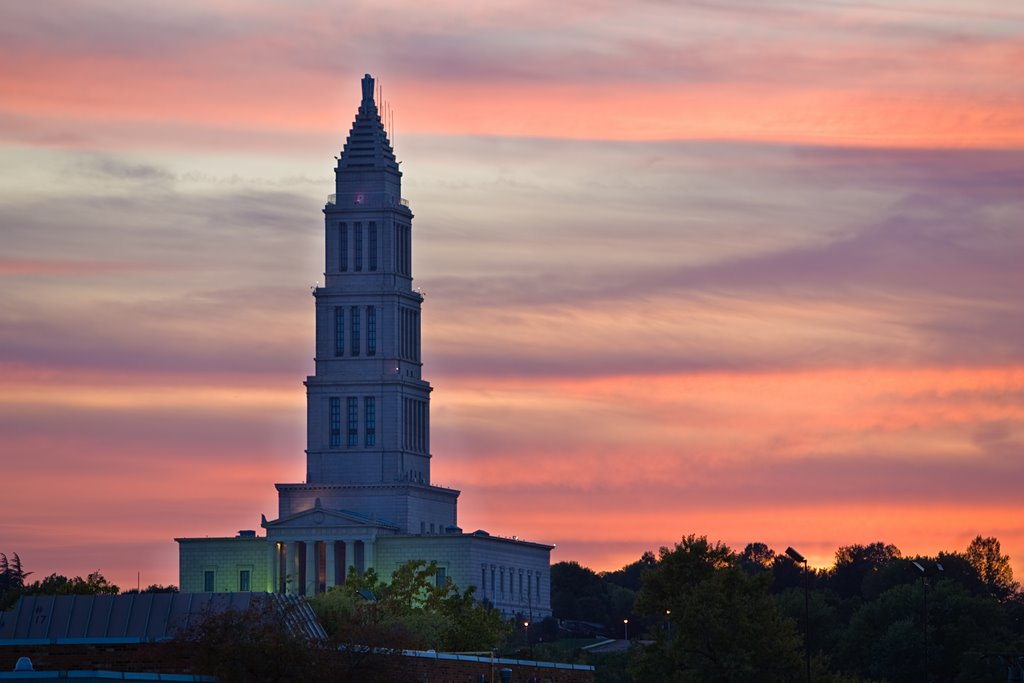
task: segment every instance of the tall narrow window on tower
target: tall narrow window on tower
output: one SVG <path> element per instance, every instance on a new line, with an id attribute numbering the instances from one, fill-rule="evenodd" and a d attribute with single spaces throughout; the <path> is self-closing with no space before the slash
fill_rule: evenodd
<path id="1" fill-rule="evenodd" d="M 331 447 L 337 447 L 341 445 L 341 402 L 339 397 L 331 397 L 329 400 L 329 443 Z"/>
<path id="2" fill-rule="evenodd" d="M 373 356 L 376 354 L 376 308 L 373 306 L 368 306 L 366 310 L 367 318 L 367 356 Z"/>
<path id="3" fill-rule="evenodd" d="M 335 356 L 344 356 L 345 338 L 344 340 L 345 331 L 344 308 L 339 306 L 334 307 L 335 327 Z"/>
<path id="4" fill-rule="evenodd" d="M 358 272 L 362 271 L 363 261 L 363 231 L 361 222 L 355 222 L 353 225 L 353 252 L 354 270 Z"/>
<path id="5" fill-rule="evenodd" d="M 360 356 L 360 338 L 361 334 L 360 327 L 360 309 L 356 305 L 350 308 L 351 318 L 350 330 L 351 338 L 350 356 Z"/>
<path id="6" fill-rule="evenodd" d="M 344 272 L 348 271 L 348 231 L 346 223 L 339 223 L 339 243 L 338 253 L 339 271 Z"/>
<path id="7" fill-rule="evenodd" d="M 401 224 L 396 224 L 395 232 L 396 238 L 395 261 L 395 266 L 396 272 L 401 275 L 411 275 L 411 231 L 410 226 Z"/>
<path id="8" fill-rule="evenodd" d="M 347 447 L 353 447 L 358 446 L 358 399 L 350 396 L 347 400 Z"/>
<path id="9" fill-rule="evenodd" d="M 412 359 L 418 363 L 420 360 L 420 349 L 421 345 L 420 330 L 420 311 L 414 311 L 413 315 L 412 336 L 413 334 L 412 349 Z"/>
<path id="10" fill-rule="evenodd" d="M 375 430 L 376 420 L 375 397 L 365 397 L 364 402 L 365 436 L 365 443 L 367 447 L 371 447 L 375 446 Z"/>
<path id="11" fill-rule="evenodd" d="M 403 234 L 401 225 L 396 223 L 394 230 L 394 241 L 395 247 L 393 251 L 394 257 L 394 271 L 399 274 L 404 274 L 402 268 L 402 259 L 401 255 L 403 250 L 402 243 Z"/>
<path id="12" fill-rule="evenodd" d="M 404 242 L 405 247 L 404 250 L 404 273 L 407 275 L 411 275 L 411 229 L 409 225 L 403 226 Z"/>
<path id="13" fill-rule="evenodd" d="M 378 242 L 377 223 L 371 221 L 368 225 L 368 271 L 377 271 L 378 265 L 378 261 L 377 246 Z"/>

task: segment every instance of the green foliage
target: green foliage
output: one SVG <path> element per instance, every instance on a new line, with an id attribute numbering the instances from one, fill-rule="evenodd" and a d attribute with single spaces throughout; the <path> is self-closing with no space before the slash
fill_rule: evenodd
<path id="1" fill-rule="evenodd" d="M 486 651 L 496 647 L 507 637 L 512 627 L 497 611 L 476 601 L 473 587 L 461 593 L 448 577 L 441 586 L 436 582 L 437 564 L 416 560 L 405 563 L 394 571 L 390 581 L 384 583 L 372 568 L 361 575 L 352 571 L 343 585 L 334 587 L 325 593 L 310 597 L 309 601 L 325 629 L 334 641 L 342 644 L 388 648 L 431 649 L 450 651 Z"/>
<path id="2" fill-rule="evenodd" d="M 21 595 L 80 595 L 119 594 L 119 587 L 109 583 L 105 577 L 98 571 L 91 573 L 84 579 L 80 575 L 70 579 L 65 576 L 54 573 L 41 580 L 29 584 L 24 580 L 33 573 L 23 570 L 20 558 L 16 553 L 9 558 L 0 552 L 0 610 L 8 609 L 15 604 Z"/>
<path id="3" fill-rule="evenodd" d="M 109 583 L 104 576 L 97 571 L 91 573 L 84 579 L 79 576 L 74 577 L 70 579 L 62 575 L 52 574 L 41 580 L 24 587 L 24 594 L 59 595 L 83 595 L 118 594 L 120 590 L 118 586 Z"/>
<path id="4" fill-rule="evenodd" d="M 629 589 L 635 593 L 641 589 L 643 576 L 657 565 L 657 559 L 652 551 L 645 551 L 639 560 L 633 563 L 629 564 L 618 570 L 604 573 L 601 576 L 604 581 Z"/>
<path id="5" fill-rule="evenodd" d="M 738 558 L 739 563 L 742 568 L 749 573 L 756 573 L 764 571 L 770 571 L 775 561 L 776 555 L 774 550 L 762 542 L 757 542 L 753 543 L 749 543 L 740 554 Z"/>
<path id="6" fill-rule="evenodd" d="M 136 594 L 140 593 L 144 594 L 151 593 L 179 593 L 179 588 L 172 584 L 165 585 L 161 584 L 152 584 L 140 590 L 134 589 L 130 589 L 123 592 L 122 594 Z"/>
<path id="7" fill-rule="evenodd" d="M 741 568 L 734 553 L 724 544 L 708 542 L 707 537 L 686 536 L 673 549 L 661 548 L 657 567 L 646 576 L 636 606 L 638 611 L 652 615 L 668 615 L 668 622 L 654 631 L 654 644 L 639 649 L 633 659 L 633 673 L 638 680 L 686 681 L 792 681 L 801 673 L 800 641 L 794 623 L 783 614 L 769 592 L 770 575 L 765 572 L 752 576 Z"/>
<path id="8" fill-rule="evenodd" d="M 965 559 L 974 568 L 983 584 L 992 596 L 1000 600 L 1006 600 L 1019 590 L 1019 584 L 1014 580 L 1009 556 L 1001 554 L 1001 547 L 999 541 L 993 537 L 983 537 L 979 534 L 969 545 L 964 554 Z"/>
<path id="9" fill-rule="evenodd" d="M 0 610 L 5 610 L 15 603 L 23 590 L 26 577 L 33 573 L 24 570 L 18 553 L 13 553 L 9 560 L 5 553 L 0 553 Z"/>
<path id="10" fill-rule="evenodd" d="M 828 576 L 828 586 L 842 598 L 849 598 L 872 593 L 871 581 L 879 570 L 901 556 L 899 549 L 895 545 L 876 542 L 868 545 L 853 545 L 840 547 L 835 553 L 835 563 Z"/>
<path id="11" fill-rule="evenodd" d="M 312 683 L 354 680 L 391 680 L 381 675 L 366 676 L 379 672 L 372 666 L 364 666 L 353 670 L 335 650 L 295 635 L 286 625 L 287 615 L 268 602 L 262 606 L 255 606 L 245 610 L 230 610 L 206 615 L 177 640 L 179 644 L 189 647 L 196 657 L 199 670 L 204 674 L 216 676 L 221 683 L 277 683 L 305 681 Z M 387 661 L 369 661 L 369 665 L 387 666 Z"/>
<path id="12" fill-rule="evenodd" d="M 644 576 L 630 619 L 630 635 L 654 641 L 650 646 L 633 645 L 628 652 L 588 656 L 597 668 L 597 681 L 690 681 L 803 680 L 803 634 L 811 653 L 812 678 L 819 683 L 873 683 L 924 680 L 925 628 L 927 624 L 927 669 L 932 683 L 963 683 L 1006 678 L 1005 657 L 1024 655 L 1024 597 L 996 538 L 976 537 L 965 552 L 943 552 L 934 557 L 904 558 L 896 546 L 882 542 L 840 547 L 832 568 L 809 571 L 762 543 L 749 543 L 738 556 L 723 544 L 692 535 L 617 572 L 599 574 L 572 562 L 552 566 L 553 609 L 562 618 L 609 617 L 614 597 L 624 603 L 626 595 L 615 592 L 630 583 L 626 576 Z M 924 576 L 912 562 L 927 569 Z"/>

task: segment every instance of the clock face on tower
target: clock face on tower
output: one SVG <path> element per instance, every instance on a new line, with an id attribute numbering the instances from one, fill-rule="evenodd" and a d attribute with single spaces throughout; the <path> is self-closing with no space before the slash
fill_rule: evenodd
<path id="1" fill-rule="evenodd" d="M 355 204 L 360 205 L 364 203 L 364 195 L 361 193 L 359 193 L 355 195 Z"/>

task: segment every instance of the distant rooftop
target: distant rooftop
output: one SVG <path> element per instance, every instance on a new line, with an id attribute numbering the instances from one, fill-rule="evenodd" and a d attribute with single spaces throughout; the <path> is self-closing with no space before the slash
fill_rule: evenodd
<path id="1" fill-rule="evenodd" d="M 72 595 L 58 596 L 36 595 L 23 596 L 10 611 L 0 613 L 0 645 L 60 643 L 81 644 L 93 642 L 116 643 L 148 642 L 166 640 L 184 632 L 208 614 L 232 610 L 241 611 L 270 603 L 279 608 L 293 631 L 311 638 L 327 638 L 306 602 L 300 598 L 278 594 L 242 592 L 238 593 L 149 593 L 122 595 Z"/>

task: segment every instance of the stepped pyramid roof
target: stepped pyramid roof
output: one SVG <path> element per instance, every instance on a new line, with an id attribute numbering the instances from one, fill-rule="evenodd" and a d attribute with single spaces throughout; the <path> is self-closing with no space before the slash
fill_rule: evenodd
<path id="1" fill-rule="evenodd" d="M 384 168 L 399 171 L 398 165 L 374 98 L 374 79 L 367 73 L 362 80 L 362 100 L 342 151 L 338 166 L 339 170 L 354 169 Z"/>

